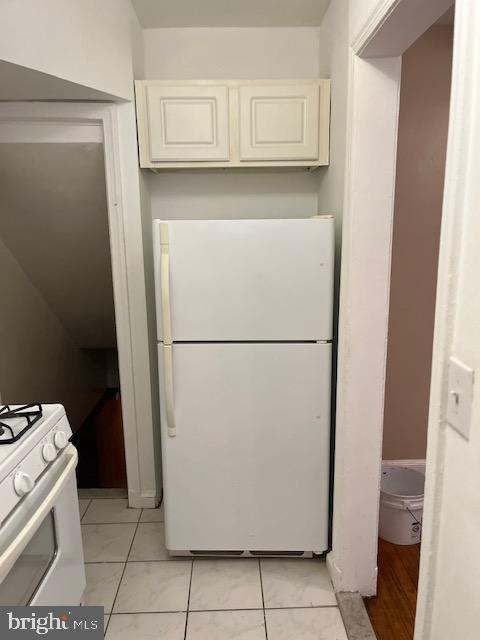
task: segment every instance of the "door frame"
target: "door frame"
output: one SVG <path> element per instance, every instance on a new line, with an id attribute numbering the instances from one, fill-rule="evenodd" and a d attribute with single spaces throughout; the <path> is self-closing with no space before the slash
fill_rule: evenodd
<path id="1" fill-rule="evenodd" d="M 350 55 L 346 165 L 338 342 L 337 404 L 333 506 L 332 549 L 326 558 L 336 591 L 359 591 L 364 597 L 376 594 L 377 574 L 378 526 L 389 305 L 389 297 L 400 85 L 401 81 L 401 54 L 451 6 L 451 0 L 371 0 L 363 3 L 350 3 Z M 462 134 L 459 121 L 457 128 L 450 131 L 448 158 L 452 153 L 452 140 Z M 468 40 L 461 45 L 474 47 L 474 41 Z M 429 464 L 434 460 L 429 450 Z"/>
<path id="2" fill-rule="evenodd" d="M 22 131 L 29 126 L 42 124 L 49 133 L 60 130 L 62 138 L 74 142 L 89 138 L 88 128 L 101 127 L 103 140 L 108 218 L 121 394 L 129 505 L 133 507 L 155 507 L 161 496 L 161 470 L 159 444 L 159 419 L 154 408 L 158 405 L 156 389 L 156 360 L 151 358 L 150 331 L 147 309 L 147 288 L 145 273 L 138 162 L 136 147 L 134 104 L 38 102 L 6 102 L 0 104 L 0 126 L 7 125 L 18 135 L 25 137 Z"/>

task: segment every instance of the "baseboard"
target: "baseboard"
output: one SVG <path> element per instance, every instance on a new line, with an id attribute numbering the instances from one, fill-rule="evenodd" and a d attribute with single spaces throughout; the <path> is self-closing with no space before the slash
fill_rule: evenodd
<path id="1" fill-rule="evenodd" d="M 341 571 L 334 561 L 332 552 L 329 552 L 326 556 L 326 561 L 327 569 L 329 573 L 335 591 L 338 591 L 341 587 L 341 577 L 342 573 Z"/>
<path id="2" fill-rule="evenodd" d="M 327 568 L 336 593 L 357 591 L 366 597 L 372 596 L 376 595 L 376 591 L 378 574 L 378 567 L 375 567 L 369 578 L 365 583 L 361 583 L 358 578 L 358 576 L 352 577 L 350 574 L 350 578 L 346 580 L 342 570 L 335 561 L 333 550 L 326 557 Z"/>
<path id="3" fill-rule="evenodd" d="M 93 499 L 91 498 L 100 499 L 123 499 L 127 498 L 127 490 L 123 488 L 78 488 L 78 495 L 80 499 Z"/>
<path id="4" fill-rule="evenodd" d="M 156 508 L 160 502 L 161 497 L 155 494 L 149 493 L 142 493 L 132 490 L 128 490 L 128 500 L 130 508 Z"/>

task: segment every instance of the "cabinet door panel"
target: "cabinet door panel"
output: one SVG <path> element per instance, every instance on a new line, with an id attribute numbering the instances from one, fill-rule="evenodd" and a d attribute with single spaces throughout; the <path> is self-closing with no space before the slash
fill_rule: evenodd
<path id="1" fill-rule="evenodd" d="M 313 84 L 297 85 L 264 85 L 240 86 L 240 157 L 241 161 L 258 160 L 306 160 L 318 158 L 319 146 L 319 86 Z"/>
<path id="2" fill-rule="evenodd" d="M 152 84 L 147 87 L 147 105 L 150 161 L 220 161 L 229 159 L 228 119 L 228 88 L 221 86 L 164 86 Z"/>

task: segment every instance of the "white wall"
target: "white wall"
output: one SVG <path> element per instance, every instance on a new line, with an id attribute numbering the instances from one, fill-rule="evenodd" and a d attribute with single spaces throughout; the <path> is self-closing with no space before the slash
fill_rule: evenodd
<path id="1" fill-rule="evenodd" d="M 317 193 L 318 179 L 316 175 L 305 171 L 281 172 L 256 170 L 251 172 L 220 171 L 204 172 L 186 172 L 151 174 L 147 176 L 152 202 L 152 214 L 154 218 L 174 219 L 237 218 L 267 218 L 308 217 L 317 213 Z"/>
<path id="2" fill-rule="evenodd" d="M 131 46 L 132 26 L 137 20 L 129 0 L 41 0 L 3 0 L 0 7 L 0 60 L 32 69 L 109 94 L 116 98 L 131 99 L 133 95 Z"/>
<path id="3" fill-rule="evenodd" d="M 342 224 L 344 201 L 344 189 L 347 119 L 348 82 L 349 78 L 349 41 L 348 37 L 349 5 L 348 0 L 332 0 L 320 26 L 319 45 L 319 73 L 321 77 L 331 78 L 330 161 L 329 166 L 318 170 L 318 214 L 326 213 L 335 215 L 335 237 L 336 241 L 335 262 L 335 335 L 337 323 L 342 237 Z"/>
<path id="4" fill-rule="evenodd" d="M 213 27 L 217 28 L 228 27 L 272 27 L 318 25 L 328 5 L 330 0 L 264 0 L 242 0 L 242 2 L 233 2 L 222 0 L 177 0 L 173 2 L 169 0 L 132 0 L 142 25 L 149 28 L 166 27 Z"/>
<path id="5" fill-rule="evenodd" d="M 0 297 L 2 301 L 0 317 L 0 391 L 2 403 L 59 402 L 65 405 L 73 429 L 77 430 L 104 390 L 94 386 L 101 378 L 99 367 L 94 360 L 80 350 L 3 242 L 0 239 Z"/>
<path id="6" fill-rule="evenodd" d="M 77 100 L 91 99 L 94 91 L 100 94 L 96 99 L 133 100 L 133 77 L 143 77 L 143 39 L 139 23 L 129 0 L 22 0 L 5 0 L 0 7 L 0 60 L 33 70 L 20 78 L 22 99 L 35 98 L 66 99 L 69 89 L 68 82 L 86 90 L 75 90 L 71 97 Z M 115 170 L 115 183 L 112 166 L 109 178 L 112 188 L 120 189 L 124 211 L 125 238 L 114 237 L 112 244 L 117 276 L 115 303 L 123 305 L 122 334 L 118 345 L 120 377 L 133 392 L 122 399 L 130 502 L 131 506 L 154 506 L 159 497 L 159 460 L 154 458 L 153 445 L 158 427 L 153 415 L 158 411 L 158 396 L 154 377 L 155 363 L 155 344 L 149 339 L 148 318 L 152 308 L 153 292 L 148 289 L 148 271 L 152 266 L 144 258 L 144 231 L 151 226 L 150 216 L 147 224 L 141 208 L 135 113 L 133 102 L 117 105 L 113 119 L 113 146 L 118 148 L 119 162 Z M 44 87 L 42 73 L 63 79 L 66 83 L 50 82 Z M 71 105 L 55 105 L 59 113 L 68 112 Z M 16 79 L 10 77 L 12 90 L 18 90 Z M 124 242 L 125 256 L 120 249 L 119 242 Z M 126 279 L 127 297 L 122 289 Z M 2 99 L 12 98 L 2 91 Z M 125 309 L 128 296 L 128 314 Z"/>
<path id="7" fill-rule="evenodd" d="M 449 640 L 454 637 L 464 640 L 476 640 L 479 634 L 480 604 L 478 589 L 480 582 L 480 549 L 479 545 L 480 517 L 479 487 L 480 483 L 480 297 L 478 293 L 480 266 L 480 218 L 478 214 L 480 187 L 478 158 L 480 151 L 480 88 L 476 80 L 480 73 L 480 4 L 457 0 L 455 14 L 452 90 L 441 234 L 427 452 L 427 468 L 419 588 L 415 636 L 416 640 Z M 453 356 L 474 370 L 474 386 L 469 439 L 464 438 L 447 424 L 446 413 L 451 389 L 448 383 L 449 361 Z M 459 402 L 466 401 L 463 394 Z"/>
<path id="8" fill-rule="evenodd" d="M 313 27 L 303 28 L 194 28 L 144 29 L 145 66 L 145 78 L 158 79 L 228 79 L 255 78 L 260 79 L 318 77 L 319 28 Z"/>
<path id="9" fill-rule="evenodd" d="M 349 5 L 349 30 L 350 42 L 356 38 L 360 30 L 365 24 L 369 17 L 381 3 L 377 0 L 350 0 Z"/>
<path id="10" fill-rule="evenodd" d="M 466 205 L 459 259 L 460 265 L 453 323 L 454 338 L 450 350 L 450 355 L 458 358 L 475 370 L 475 385 L 471 419 L 470 439 L 466 440 L 451 428 L 443 424 L 430 423 L 430 429 L 445 429 L 444 456 L 435 472 L 442 475 L 442 498 L 441 511 L 437 514 L 438 522 L 429 522 L 436 530 L 435 567 L 432 622 L 431 639 L 447 640 L 455 635 L 463 640 L 473 640 L 478 637 L 478 622 L 480 618 L 480 603 L 477 595 L 480 582 L 480 552 L 479 548 L 480 514 L 479 494 L 480 480 L 480 400 L 479 383 L 480 361 L 480 297 L 478 293 L 478 282 L 480 270 L 480 218 L 478 214 L 479 185 L 478 171 L 474 185 L 470 185 Z M 475 125 L 475 156 L 480 152 L 480 134 L 477 120 L 471 123 L 470 132 Z M 443 362 L 443 381 L 447 374 L 448 362 Z M 443 403 L 447 403 L 448 389 L 443 388 Z"/>
<path id="11" fill-rule="evenodd" d="M 330 213 L 335 215 L 338 222 L 337 227 L 337 241 L 341 231 L 341 219 L 343 210 L 347 117 L 349 57 L 348 22 L 349 18 L 349 5 L 348 0 L 332 0 L 321 24 L 319 38 L 319 76 L 331 78 L 331 112 L 330 135 L 330 166 L 319 171 L 319 213 Z"/>
<path id="12" fill-rule="evenodd" d="M 319 76 L 319 29 L 313 28 L 229 28 L 147 29 L 144 33 L 145 77 L 159 79 L 309 78 Z M 198 172 L 174 172 L 146 175 L 152 199 L 152 217 L 157 218 L 193 218 L 306 217 L 317 214 L 318 175 L 303 170 L 281 171 L 235 171 L 213 170 Z"/>

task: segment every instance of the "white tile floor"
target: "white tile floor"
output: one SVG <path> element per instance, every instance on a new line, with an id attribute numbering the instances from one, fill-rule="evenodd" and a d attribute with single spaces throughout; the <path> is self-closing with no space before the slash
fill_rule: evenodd
<path id="1" fill-rule="evenodd" d="M 106 640 L 126 640 L 134 637 L 139 640 L 158 638 L 165 640 L 267 640 L 342 640 L 347 638 L 324 562 L 320 560 L 292 559 L 213 559 L 169 558 L 164 542 L 163 509 L 149 510 L 129 509 L 124 498 L 84 498 L 80 501 L 87 579 L 86 604 L 105 606 Z"/>

